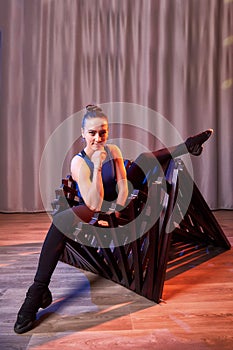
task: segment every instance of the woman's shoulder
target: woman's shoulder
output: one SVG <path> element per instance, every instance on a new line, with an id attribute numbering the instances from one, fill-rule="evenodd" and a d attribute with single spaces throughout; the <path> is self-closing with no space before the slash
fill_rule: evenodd
<path id="1" fill-rule="evenodd" d="M 77 153 L 79 154 L 74 155 L 72 159 L 71 160 L 71 165 L 72 163 L 79 164 L 84 162 L 84 154 L 81 152 Z"/>
<path id="2" fill-rule="evenodd" d="M 114 144 L 108 144 L 106 145 L 109 150 L 113 156 L 118 156 L 119 158 L 119 155 L 122 156 L 120 148 L 116 145 Z"/>
<path id="3" fill-rule="evenodd" d="M 80 173 L 79 171 L 82 167 L 82 173 L 86 174 L 85 176 L 89 174 L 88 172 L 90 172 L 90 169 L 84 157 L 79 153 L 79 154 L 74 155 L 74 156 L 71 160 L 70 164 L 70 168 L 71 174 L 73 178 L 77 183 L 78 181 L 79 175 Z"/>

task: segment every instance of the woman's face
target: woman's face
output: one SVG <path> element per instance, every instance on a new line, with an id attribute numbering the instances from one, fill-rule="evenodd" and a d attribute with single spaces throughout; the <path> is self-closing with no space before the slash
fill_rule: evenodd
<path id="1" fill-rule="evenodd" d="M 84 129 L 82 129 L 82 136 L 86 141 L 86 149 L 90 151 L 95 151 L 101 149 L 105 144 L 108 138 L 108 123 L 106 119 L 107 118 L 97 117 L 96 118 L 92 118 L 86 119 L 86 121 Z"/>

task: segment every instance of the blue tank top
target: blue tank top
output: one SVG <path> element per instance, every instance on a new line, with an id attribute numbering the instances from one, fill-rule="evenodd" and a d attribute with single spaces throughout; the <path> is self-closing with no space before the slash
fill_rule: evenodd
<path id="1" fill-rule="evenodd" d="M 106 145 L 104 148 L 107 154 L 105 161 L 103 162 L 102 169 L 102 178 L 104 190 L 104 200 L 110 202 L 116 200 L 117 196 L 117 190 L 116 186 L 117 186 L 116 176 L 115 163 L 108 147 Z M 94 165 L 93 163 L 84 150 L 83 150 L 77 155 L 83 158 L 87 164 L 90 170 L 90 180 L 92 180 L 93 174 Z M 81 203 L 85 203 L 82 197 L 77 183 L 76 189 L 77 189 L 78 196 Z M 106 208 L 102 208 L 102 210 L 108 210 L 109 206 L 106 202 Z"/>

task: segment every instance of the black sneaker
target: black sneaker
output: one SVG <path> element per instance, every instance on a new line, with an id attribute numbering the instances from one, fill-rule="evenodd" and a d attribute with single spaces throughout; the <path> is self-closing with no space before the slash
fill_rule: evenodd
<path id="1" fill-rule="evenodd" d="M 40 307 L 44 309 L 49 306 L 52 302 L 52 296 L 50 291 L 47 287 L 47 289 L 43 291 L 39 291 L 33 290 L 30 287 L 27 293 L 26 297 L 18 313 L 17 319 L 14 326 L 14 330 L 17 334 L 21 334 L 26 332 L 32 329 L 33 327 L 34 322 L 36 319 L 36 314 Z"/>
<path id="2" fill-rule="evenodd" d="M 212 134 L 213 133 L 213 129 L 209 129 L 207 130 L 194 136 L 189 137 L 185 142 L 185 144 L 187 148 L 189 153 L 195 156 L 199 156 L 202 152 L 203 148 L 203 143 L 207 141 Z"/>

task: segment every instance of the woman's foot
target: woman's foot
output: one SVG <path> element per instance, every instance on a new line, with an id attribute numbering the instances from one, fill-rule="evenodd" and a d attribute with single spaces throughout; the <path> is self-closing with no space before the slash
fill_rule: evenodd
<path id="1" fill-rule="evenodd" d="M 27 292 L 26 297 L 18 313 L 17 319 L 14 326 L 14 330 L 17 334 L 21 334 L 26 332 L 33 328 L 33 324 L 36 319 L 36 314 L 39 308 L 45 308 L 49 306 L 52 302 L 52 296 L 50 291 L 47 287 L 39 288 L 41 287 L 35 288 L 35 285 L 32 285 Z"/>
<path id="2" fill-rule="evenodd" d="M 213 133 L 213 129 L 209 129 L 207 130 L 194 136 L 189 137 L 185 142 L 185 144 L 187 148 L 189 153 L 195 156 L 199 156 L 202 152 L 203 148 L 203 143 L 207 141 L 212 134 Z"/>

